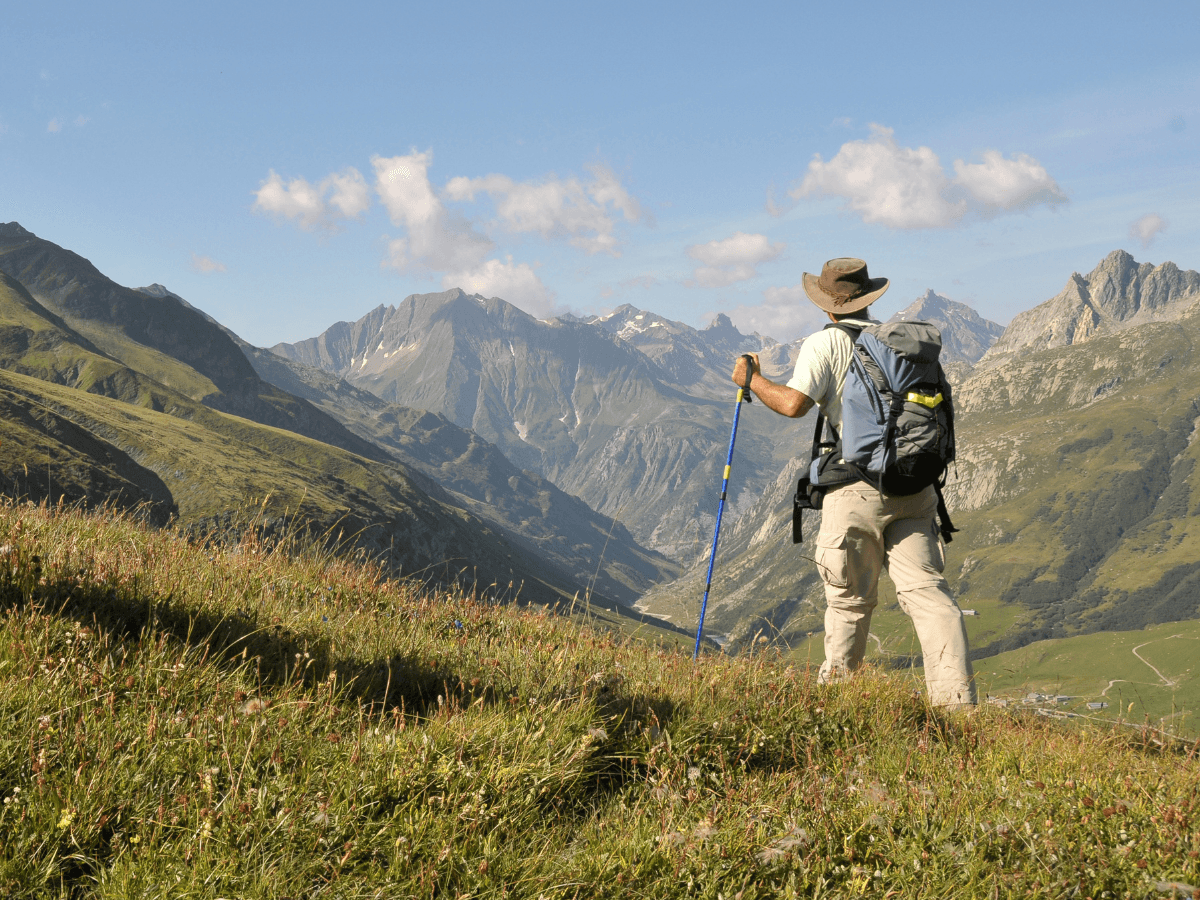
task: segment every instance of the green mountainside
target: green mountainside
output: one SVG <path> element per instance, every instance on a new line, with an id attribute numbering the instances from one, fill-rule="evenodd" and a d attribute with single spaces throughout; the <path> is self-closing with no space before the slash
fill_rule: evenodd
<path id="1" fill-rule="evenodd" d="M 671 564 L 651 553 L 614 546 L 607 568 L 580 561 L 591 550 L 602 560 L 606 535 L 595 520 L 581 526 L 598 546 L 541 548 L 515 531 L 483 522 L 458 498 L 387 451 L 371 437 L 361 437 L 315 406 L 259 378 L 238 344 L 221 327 L 168 292 L 157 295 L 116 286 L 83 259 L 12 224 L 0 226 L 0 402 L 10 422 L 0 447 L 0 486 L 11 496 L 141 508 L 157 524 L 172 520 L 193 532 L 226 528 L 254 512 L 255 524 L 271 532 L 299 526 L 375 556 L 393 569 L 441 581 L 462 580 L 491 595 L 541 602 L 566 602 L 593 589 L 596 608 L 617 608 L 613 593 L 628 603 L 649 582 L 673 574 Z"/>

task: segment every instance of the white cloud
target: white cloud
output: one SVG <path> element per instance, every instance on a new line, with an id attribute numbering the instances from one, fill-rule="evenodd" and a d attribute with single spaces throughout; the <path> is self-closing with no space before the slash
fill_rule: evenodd
<path id="1" fill-rule="evenodd" d="M 57 117 L 48 122 L 47 127 L 47 131 L 51 133 L 57 133 L 63 128 L 63 122 Z"/>
<path id="2" fill-rule="evenodd" d="M 349 219 L 360 217 L 371 205 L 369 188 L 363 176 L 357 169 L 350 167 L 342 172 L 330 175 L 322 183 L 321 188 L 331 190 L 331 195 L 328 202 L 329 206 L 335 208 L 340 217 Z"/>
<path id="3" fill-rule="evenodd" d="M 480 294 L 486 297 L 499 297 L 536 316 L 543 317 L 551 314 L 554 304 L 552 294 L 541 281 L 532 267 L 524 263 L 514 264 L 510 255 L 503 261 L 492 259 L 469 271 L 447 273 L 442 280 L 443 289 L 459 287 L 468 292 Z"/>
<path id="4" fill-rule="evenodd" d="M 1141 242 L 1143 249 L 1148 249 L 1157 235 L 1166 229 L 1168 223 L 1163 217 L 1155 213 L 1150 213 L 1136 220 L 1130 227 L 1130 237 Z"/>
<path id="5" fill-rule="evenodd" d="M 800 284 L 790 287 L 769 287 L 763 292 L 765 301 L 756 305 L 741 305 L 726 313 L 743 334 L 755 331 L 783 342 L 790 341 L 818 330 L 827 320 L 823 312 L 808 299 Z"/>
<path id="6" fill-rule="evenodd" d="M 338 220 L 359 217 L 370 205 L 369 192 L 363 176 L 352 166 L 339 173 L 331 174 L 315 186 L 302 178 L 296 178 L 287 183 L 272 169 L 266 179 L 255 193 L 256 199 L 252 209 L 258 212 L 296 221 L 302 229 L 332 228 Z"/>
<path id="7" fill-rule="evenodd" d="M 788 194 L 795 199 L 814 196 L 834 196 L 844 198 L 848 208 L 859 214 L 864 222 L 904 229 L 951 227 L 969 213 L 986 216 L 1044 205 L 1052 207 L 1067 202 L 1067 197 L 1041 164 L 1027 154 L 1017 153 L 1010 160 L 994 149 L 983 152 L 983 163 L 968 164 L 961 160 L 954 162 L 955 178 L 948 178 L 936 153 L 930 147 L 909 148 L 898 146 L 892 129 L 872 123 L 870 139 L 846 142 L 827 163 L 818 156 L 810 163 L 803 181 Z"/>
<path id="8" fill-rule="evenodd" d="M 954 161 L 955 183 L 961 187 L 988 212 L 1020 210 L 1043 204 L 1051 207 L 1068 201 L 1066 196 L 1040 163 L 1026 154 L 1018 153 L 1011 159 L 1006 159 L 998 150 L 988 150 L 983 153 L 983 163 L 967 164 L 960 160 Z"/>
<path id="9" fill-rule="evenodd" d="M 692 280 L 685 282 L 686 286 L 711 287 L 722 287 L 740 281 L 748 280 L 757 276 L 757 266 L 775 258 L 785 249 L 786 244 L 771 244 L 766 236 L 761 234 L 749 234 L 739 231 L 727 239 L 689 246 L 687 254 L 701 264 L 694 271 Z"/>
<path id="10" fill-rule="evenodd" d="M 494 204 L 501 224 L 509 231 L 517 233 L 537 233 L 546 238 L 567 238 L 572 245 L 590 254 L 602 252 L 618 255 L 615 233 L 615 213 L 619 212 L 626 221 L 637 222 L 643 217 L 640 205 L 621 184 L 614 173 L 607 166 L 595 165 L 588 168 L 593 178 L 586 183 L 577 178 L 561 179 L 553 175 L 539 182 L 517 182 L 505 175 L 491 174 L 477 178 L 455 177 L 446 185 L 446 199 L 459 202 L 472 202 L 477 194 L 486 193 Z"/>
<path id="11" fill-rule="evenodd" d="M 87 124 L 88 120 L 89 122 L 91 118 L 81 114 L 74 119 L 74 124 L 78 127 L 82 127 Z"/>
<path id="12" fill-rule="evenodd" d="M 201 256 L 193 253 L 192 258 L 192 267 L 195 271 L 203 273 L 224 273 L 226 270 L 226 265 L 207 256 Z"/>
<path id="13" fill-rule="evenodd" d="M 476 269 L 495 246 L 489 238 L 477 232 L 467 219 L 448 210 L 434 191 L 428 177 L 428 168 L 432 160 L 432 151 L 414 152 L 408 155 L 385 158 L 376 156 L 371 161 L 376 177 L 375 188 L 393 224 L 405 228 L 407 235 L 390 241 L 387 263 L 400 270 L 415 268 L 461 272 Z"/>

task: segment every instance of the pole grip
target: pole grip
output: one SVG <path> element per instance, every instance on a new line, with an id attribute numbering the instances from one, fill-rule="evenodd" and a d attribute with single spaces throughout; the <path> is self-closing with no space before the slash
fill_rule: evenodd
<path id="1" fill-rule="evenodd" d="M 750 354 L 742 354 L 740 358 L 746 360 L 746 376 L 740 399 L 747 403 L 752 403 L 752 395 L 750 388 L 753 375 L 754 360 Z"/>

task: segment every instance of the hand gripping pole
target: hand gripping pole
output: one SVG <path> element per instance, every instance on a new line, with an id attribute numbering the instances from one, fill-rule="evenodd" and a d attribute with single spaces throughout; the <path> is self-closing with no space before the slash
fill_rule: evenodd
<path id="1" fill-rule="evenodd" d="M 746 360 L 746 372 L 745 383 L 738 391 L 726 464 L 724 470 L 715 528 L 707 573 L 707 580 L 702 602 L 693 656 L 693 660 L 697 659 L 701 644 L 704 620 L 712 580 L 714 564 L 718 545 L 722 515 L 727 495 L 727 490 L 742 403 L 752 403 L 750 387 L 754 369 L 753 358 L 746 353 L 740 358 Z"/>

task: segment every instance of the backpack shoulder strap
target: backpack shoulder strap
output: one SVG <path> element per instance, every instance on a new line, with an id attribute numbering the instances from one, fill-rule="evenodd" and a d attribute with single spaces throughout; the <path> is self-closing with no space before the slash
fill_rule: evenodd
<path id="1" fill-rule="evenodd" d="M 852 341 L 856 341 L 864 326 L 847 321 L 838 321 L 825 325 L 823 330 L 834 329 L 842 331 L 848 335 Z"/>

